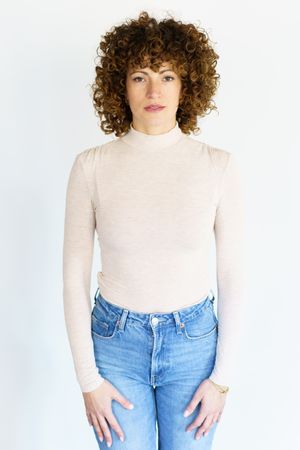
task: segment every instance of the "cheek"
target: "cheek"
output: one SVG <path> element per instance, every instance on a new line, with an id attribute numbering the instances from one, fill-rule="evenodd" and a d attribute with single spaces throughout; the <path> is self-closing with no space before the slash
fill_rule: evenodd
<path id="1" fill-rule="evenodd" d="M 170 95 L 172 102 L 175 106 L 176 105 L 179 103 L 180 93 L 180 86 L 176 85 L 175 86 L 174 85 L 171 93 L 170 91 Z"/>
<path id="2" fill-rule="evenodd" d="M 139 89 L 139 86 L 134 85 L 130 83 L 126 86 L 127 91 L 127 95 L 129 99 L 133 102 L 137 102 L 141 95 L 141 89 Z"/>

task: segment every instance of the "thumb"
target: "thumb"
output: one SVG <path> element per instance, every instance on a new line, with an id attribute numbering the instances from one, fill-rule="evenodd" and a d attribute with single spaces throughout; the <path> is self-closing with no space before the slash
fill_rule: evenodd
<path id="1" fill-rule="evenodd" d="M 113 398 L 114 399 L 120 403 L 120 404 L 126 408 L 131 409 L 135 408 L 134 407 L 134 405 L 119 392 L 117 391 L 115 391 Z"/>

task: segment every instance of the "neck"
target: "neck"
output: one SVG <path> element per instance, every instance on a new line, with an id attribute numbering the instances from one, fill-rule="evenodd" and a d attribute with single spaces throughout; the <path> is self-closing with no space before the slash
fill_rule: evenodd
<path id="1" fill-rule="evenodd" d="M 136 130 L 131 123 L 130 128 L 126 135 L 118 139 L 134 147 L 138 147 L 141 151 L 145 149 L 154 151 L 158 149 L 162 149 L 173 145 L 186 136 L 179 127 L 178 121 L 177 120 L 175 126 L 168 131 L 164 133 L 154 134 L 148 134 L 141 131 Z"/>

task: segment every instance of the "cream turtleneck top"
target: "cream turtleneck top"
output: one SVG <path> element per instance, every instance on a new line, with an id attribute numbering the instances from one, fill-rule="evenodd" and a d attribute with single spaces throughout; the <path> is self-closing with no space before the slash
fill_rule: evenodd
<path id="1" fill-rule="evenodd" d="M 197 303 L 206 297 L 211 289 L 211 283 L 208 271 L 208 260 L 212 237 L 214 236 L 216 253 L 218 339 L 215 365 L 210 377 L 217 384 L 230 385 L 235 362 L 242 323 L 242 310 L 244 302 L 244 242 L 244 199 L 240 173 L 236 158 L 231 152 L 211 146 L 182 133 L 177 121 L 176 126 L 166 133 L 150 136 L 131 127 L 127 135 L 77 153 L 71 168 L 66 193 L 63 257 L 63 294 L 65 321 L 77 378 L 83 393 L 96 389 L 103 380 L 96 367 L 91 334 L 91 299 L 90 294 L 95 230 L 98 240 L 103 270 L 97 272 L 98 285 L 102 296 L 110 302 L 136 312 L 171 312 Z"/>

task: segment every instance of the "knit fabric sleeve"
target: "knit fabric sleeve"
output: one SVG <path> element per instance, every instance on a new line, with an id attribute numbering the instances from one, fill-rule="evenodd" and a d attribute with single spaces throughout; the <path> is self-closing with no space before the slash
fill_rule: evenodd
<path id="1" fill-rule="evenodd" d="M 75 157 L 69 176 L 66 193 L 63 252 L 63 297 L 65 322 L 77 379 L 82 392 L 88 392 L 94 390 L 102 383 L 103 379 L 99 373 L 95 361 L 91 331 L 91 306 L 90 293 L 95 231 L 96 222 L 92 198 L 85 174 L 82 160 L 88 152 L 81 152 Z"/>
<path id="2" fill-rule="evenodd" d="M 230 385 L 236 367 L 243 324 L 245 300 L 245 219 L 244 188 L 242 183 L 240 170 L 235 155 L 226 151 L 227 159 L 221 180 L 219 199 L 216 211 L 214 227 L 216 250 L 217 288 L 218 296 L 217 309 L 218 323 L 218 338 L 215 365 L 209 378 L 216 383 L 222 385 Z"/>

